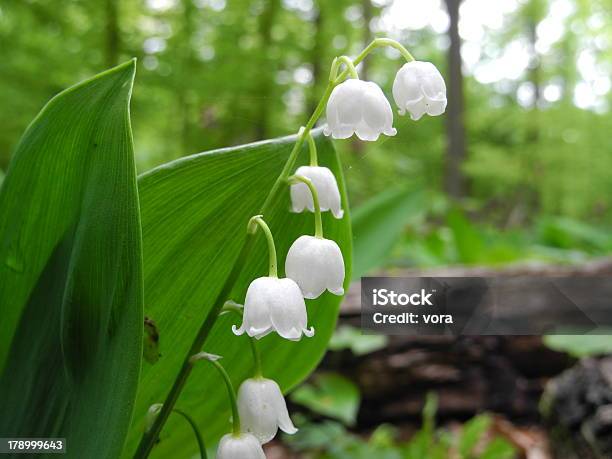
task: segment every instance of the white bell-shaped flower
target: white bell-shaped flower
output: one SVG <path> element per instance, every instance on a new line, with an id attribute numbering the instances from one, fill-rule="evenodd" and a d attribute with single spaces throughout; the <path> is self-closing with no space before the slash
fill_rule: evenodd
<path id="1" fill-rule="evenodd" d="M 246 332 L 250 336 L 259 339 L 275 330 L 281 337 L 291 340 L 298 341 L 304 335 L 311 338 L 314 334 L 314 328 L 307 329 L 307 317 L 306 306 L 299 287 L 293 280 L 287 278 L 265 277 L 260 277 L 251 282 L 248 288 L 245 300 L 242 325 L 237 330 L 235 325 L 231 327 L 236 335 L 240 335 Z"/>
<path id="2" fill-rule="evenodd" d="M 393 137 L 397 131 L 392 127 L 393 119 L 393 113 L 391 107 L 382 90 L 376 83 L 354 79 L 348 79 L 333 89 L 326 108 L 327 125 L 324 131 L 325 135 L 338 139 L 345 139 L 350 137 L 355 133 L 362 141 L 376 141 L 381 133 Z"/>
<path id="3" fill-rule="evenodd" d="M 247 432 L 252 434 L 263 444 L 273 439 L 279 428 L 287 434 L 295 434 L 297 430 L 290 419 L 286 403 L 279 386 L 275 381 L 259 377 L 247 379 L 241 385 L 238 391 L 237 400 L 242 429 Z"/>
<path id="4" fill-rule="evenodd" d="M 239 435 L 235 435 L 231 433 L 223 436 L 220 441 L 217 450 L 216 459 L 267 459 L 260 443 L 255 436 L 248 433 L 242 433 Z"/>
<path id="5" fill-rule="evenodd" d="M 319 202 L 321 211 L 331 211 L 335 218 L 340 219 L 343 217 L 343 211 L 341 207 L 341 198 L 336 178 L 329 168 L 318 166 L 300 166 L 294 174 L 305 177 L 311 180 L 318 193 Z M 306 184 L 299 182 L 290 186 L 290 192 L 293 212 L 299 213 L 306 209 L 314 213 L 314 207 L 312 195 Z"/>
<path id="6" fill-rule="evenodd" d="M 433 116 L 441 115 L 445 111 L 447 103 L 446 92 L 446 86 L 443 77 L 435 66 L 431 62 L 413 61 L 403 65 L 397 73 L 393 85 L 392 94 L 402 116 L 407 110 L 413 120 L 418 120 L 425 114 Z"/>
<path id="7" fill-rule="evenodd" d="M 293 243 L 288 252 L 285 265 L 286 275 L 298 284 L 305 298 L 312 299 L 319 297 L 326 289 L 336 295 L 342 295 L 344 291 L 343 286 L 345 274 L 344 260 L 340 248 L 334 241 L 317 237 L 304 235 L 300 237 Z"/>

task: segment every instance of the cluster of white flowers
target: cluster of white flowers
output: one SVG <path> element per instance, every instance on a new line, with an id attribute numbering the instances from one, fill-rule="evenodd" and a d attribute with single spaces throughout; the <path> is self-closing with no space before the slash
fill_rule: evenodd
<path id="1" fill-rule="evenodd" d="M 227 386 L 233 414 L 234 431 L 222 437 L 217 450 L 217 459 L 266 459 L 262 445 L 273 439 L 279 428 L 290 435 L 297 431 L 290 418 L 282 391 L 276 382 L 261 375 L 260 356 L 254 341 L 276 332 L 282 338 L 293 341 L 314 335 L 314 328 L 309 326 L 305 299 L 316 299 L 327 291 L 335 295 L 344 295 L 345 271 L 343 254 L 335 241 L 324 238 L 321 212 L 329 212 L 337 219 L 344 218 L 341 195 L 336 178 L 330 169 L 318 165 L 315 141 L 309 132 L 325 106 L 323 101 L 313 115 L 306 128 L 301 128 L 294 150 L 296 154 L 303 143 L 308 140 L 310 155 L 310 166 L 300 166 L 289 179 L 292 212 L 299 213 L 306 210 L 315 213 L 315 235 L 300 235 L 288 250 L 285 265 L 286 278 L 278 278 L 276 250 L 272 233 L 261 215 L 253 216 L 249 222 L 248 231 L 252 234 L 260 228 L 265 233 L 269 251 L 269 274 L 252 281 L 247 290 L 243 308 L 232 302 L 226 303 L 227 310 L 237 312 L 243 318 L 240 326 L 233 325 L 232 330 L 237 335 L 247 334 L 251 340 L 255 364 L 255 376 L 242 382 L 236 395 L 229 377 L 217 359 L 221 357 L 202 352 L 190 357 L 189 362 L 205 359 L 213 363 L 223 376 Z M 354 65 L 362 60 L 368 52 L 378 46 L 392 46 L 399 49 L 408 62 L 398 71 L 393 84 L 393 97 L 402 115 L 408 111 L 414 121 L 426 114 L 434 116 L 442 114 L 446 107 L 446 88 L 443 78 L 433 64 L 415 60 L 399 43 L 386 39 L 376 39 L 354 62 L 344 55 L 334 60 L 327 92 L 327 125 L 324 130 L 325 134 L 337 139 L 346 139 L 354 134 L 361 140 L 376 141 L 382 133 L 390 137 L 396 134 L 391 106 L 380 87 L 374 82 L 360 80 Z M 151 428 L 163 405 L 151 405 L 147 419 L 147 430 Z M 344 73 L 337 75 L 339 67 L 342 63 L 347 67 Z"/>
<path id="2" fill-rule="evenodd" d="M 321 211 L 329 211 L 337 218 L 342 218 L 344 213 L 341 207 L 341 199 L 337 181 L 330 169 L 318 166 L 303 166 L 298 168 L 290 186 L 290 192 L 293 212 L 311 211 L 315 213 L 315 236 L 301 235 L 291 246 L 287 254 L 285 266 L 287 278 L 278 278 L 276 274 L 276 253 L 270 230 L 260 216 L 252 217 L 250 225 L 257 223 L 266 231 L 270 252 L 270 274 L 251 281 L 246 293 L 242 323 L 240 327 L 232 326 L 234 333 L 238 335 L 245 333 L 251 338 L 260 339 L 273 331 L 285 339 L 297 341 L 304 335 L 312 338 L 315 329 L 307 327 L 307 313 L 305 299 L 316 299 L 327 290 L 336 295 L 344 295 L 345 267 L 342 253 L 336 242 L 322 237 Z M 222 438 L 217 451 L 217 459 L 265 458 L 261 445 L 273 439 L 279 428 L 290 435 L 297 431 L 289 416 L 285 400 L 277 383 L 272 380 L 257 376 L 243 381 L 238 391 L 237 403 L 242 432 L 238 435 L 228 434 Z"/>
<path id="3" fill-rule="evenodd" d="M 397 131 L 392 127 L 393 117 L 391 107 L 382 90 L 375 82 L 348 79 L 334 88 L 327 106 L 327 126 L 324 133 L 338 139 L 346 139 L 356 134 L 359 139 L 366 141 L 376 141 L 381 133 L 393 137 Z M 418 120 L 425 114 L 433 116 L 441 115 L 445 110 L 447 102 L 445 82 L 436 67 L 431 62 L 413 61 L 403 65 L 397 73 L 393 85 L 393 96 L 402 116 L 408 111 L 413 120 Z"/>
<path id="4" fill-rule="evenodd" d="M 257 278 L 249 285 L 245 300 L 242 326 L 232 329 L 238 335 L 245 333 L 252 338 L 260 339 L 273 331 L 285 339 L 297 341 L 304 335 L 310 338 L 314 333 L 313 327 L 308 328 L 305 299 L 316 299 L 327 290 L 336 295 L 344 295 L 345 268 L 342 252 L 336 242 L 323 238 L 320 212 L 329 210 L 336 219 L 343 218 L 341 198 L 336 178 L 329 168 L 318 166 L 314 142 L 310 137 L 311 165 L 298 167 L 291 182 L 290 193 L 293 212 L 311 211 L 316 215 L 316 231 L 314 236 L 301 235 L 291 246 L 287 254 L 285 266 L 286 278 L 276 277 L 276 255 L 271 233 L 259 215 L 253 219 L 266 231 L 271 255 L 270 276 Z M 242 432 L 238 435 L 229 433 L 221 439 L 217 454 L 218 459 L 265 458 L 261 445 L 271 440 L 280 429 L 291 435 L 297 431 L 290 418 L 281 390 L 276 382 L 259 376 L 245 380 L 238 390 L 238 408 L 242 424 Z M 338 139 L 347 139 L 355 133 L 360 140 L 375 141 L 382 134 L 394 136 L 392 108 L 377 83 L 350 78 L 334 86 L 327 104 L 327 124 L 324 133 Z M 393 96 L 401 114 L 409 112 L 413 120 L 419 120 L 425 113 L 434 116 L 442 114 L 446 107 L 446 87 L 442 77 L 434 65 L 428 62 L 412 61 L 407 63 L 398 71 L 393 84 Z M 357 76 L 354 68 L 345 58 L 353 76 Z"/>
<path id="5" fill-rule="evenodd" d="M 342 253 L 336 242 L 323 238 L 321 233 L 314 236 L 300 236 L 291 246 L 288 251 L 285 264 L 286 278 L 278 278 L 275 273 L 255 279 L 248 287 L 244 306 L 243 323 L 239 328 L 233 327 L 234 333 L 238 335 L 245 333 L 251 337 L 259 339 L 274 331 L 287 340 L 299 341 L 303 335 L 312 338 L 315 329 L 307 327 L 307 313 L 304 299 L 316 299 L 327 290 L 336 295 L 344 295 L 345 268 Z M 307 209 L 319 215 L 321 211 L 330 211 L 337 218 L 342 218 L 343 214 L 337 180 L 329 168 L 317 166 L 302 166 L 296 171 L 295 182 L 291 184 L 290 191 L 293 212 L 299 212 Z M 265 225 L 259 216 L 255 216 L 256 222 Z M 269 242 L 274 252 L 273 242 Z"/>

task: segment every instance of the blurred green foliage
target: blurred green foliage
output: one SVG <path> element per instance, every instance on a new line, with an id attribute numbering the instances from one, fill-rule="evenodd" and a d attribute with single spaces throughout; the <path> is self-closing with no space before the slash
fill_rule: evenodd
<path id="1" fill-rule="evenodd" d="M 345 349 L 349 349 L 354 355 L 358 356 L 367 354 L 386 348 L 389 337 L 385 335 L 367 334 L 363 334 L 361 329 L 348 325 L 339 325 L 335 331 L 328 345 L 328 349 L 332 351 L 339 351 Z"/>
<path id="2" fill-rule="evenodd" d="M 293 402 L 304 406 L 316 413 L 342 421 L 345 424 L 351 426 L 355 424 L 360 402 L 360 392 L 358 387 L 350 380 L 338 374 L 332 373 L 318 373 L 313 377 L 311 382 L 302 385 L 292 392 L 291 399 Z"/>
<path id="3" fill-rule="evenodd" d="M 367 439 L 349 433 L 342 424 L 331 421 L 299 424 L 300 429 L 295 436 L 283 436 L 284 441 L 295 451 L 309 451 L 309 457 L 320 459 L 368 459 L 374 457 L 384 459 L 447 459 L 451 458 L 466 459 L 511 459 L 517 457 L 516 449 L 506 440 L 491 433 L 492 418 L 486 414 L 478 415 L 466 422 L 458 432 L 436 429 L 435 420 L 438 398 L 431 392 L 424 403 L 422 427 L 407 441 L 403 441 L 398 438 L 398 428 L 385 424 L 377 427 Z"/>
<path id="4" fill-rule="evenodd" d="M 562 352 L 566 352 L 573 356 L 578 358 L 583 357 L 612 354 L 612 329 L 607 328 L 594 331 L 587 335 L 552 335 L 543 337 L 545 344 L 552 349 Z"/>
<path id="5" fill-rule="evenodd" d="M 334 142 L 342 155 L 352 204 L 357 206 L 394 187 L 422 190 L 425 197 L 419 204 L 424 220 L 402 223 L 409 228 L 387 264 L 405 266 L 457 263 L 503 263 L 526 259 L 569 262 L 610 252 L 612 170 L 610 70 L 612 66 L 610 0 L 509 0 L 496 26 L 474 27 L 479 18 L 492 15 L 482 0 L 462 0 L 465 74 L 464 87 L 467 158 L 463 166 L 469 185 L 468 197 L 449 216 L 440 213 L 450 208 L 442 191 L 446 164 L 445 117 L 427 117 L 417 122 L 396 115 L 397 136 L 369 144 L 354 140 Z M 434 1 L 431 6 L 404 0 L 415 16 L 429 10 L 429 21 L 401 29 L 387 24 L 400 0 L 231 0 L 61 0 L 7 0 L 0 5 L 0 41 L 4 58 L 0 64 L 0 169 L 5 169 L 22 131 L 47 99 L 69 84 L 131 57 L 138 57 L 137 81 L 132 106 L 137 164 L 140 172 L 176 157 L 297 131 L 318 99 L 334 55 L 354 54 L 375 36 L 392 36 L 406 45 L 418 59 L 433 61 L 445 74 L 448 37 L 433 18 L 445 17 L 444 1 Z M 377 51 L 367 60 L 361 76 L 377 81 L 389 96 L 393 77 L 401 62 L 396 52 Z M 487 80 L 478 71 L 506 55 L 514 56 L 506 73 Z M 383 254 L 396 236 L 379 239 Z M 376 267 L 372 260 L 364 260 L 363 267 Z"/>

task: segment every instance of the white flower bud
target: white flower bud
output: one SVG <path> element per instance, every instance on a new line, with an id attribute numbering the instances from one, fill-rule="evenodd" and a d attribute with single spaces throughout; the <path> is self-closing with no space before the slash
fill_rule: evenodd
<path id="1" fill-rule="evenodd" d="M 289 434 L 295 434 L 297 430 L 290 419 L 286 403 L 279 386 L 275 381 L 263 378 L 251 378 L 244 381 L 239 388 L 237 399 L 242 428 L 246 432 L 253 434 L 263 444 L 273 439 L 277 432 L 278 428 Z"/>
<path id="2" fill-rule="evenodd" d="M 435 66 L 431 62 L 413 61 L 403 65 L 397 73 L 394 81 L 392 90 L 394 99 L 399 109 L 401 115 L 405 114 L 406 110 L 410 112 L 412 120 L 418 120 L 426 113 L 432 116 L 441 115 L 445 110 L 447 104 L 446 91 L 446 86 L 443 77 Z"/>
<path id="3" fill-rule="evenodd" d="M 250 434 L 246 433 L 242 433 L 239 435 L 235 435 L 230 433 L 223 436 L 220 441 L 217 450 L 216 459 L 266 459 L 264 452 L 257 438 Z"/>
<path id="4" fill-rule="evenodd" d="M 157 403 L 150 406 L 147 412 L 145 419 L 145 432 L 148 432 L 153 426 L 157 417 L 163 406 L 161 403 Z"/>
<path id="5" fill-rule="evenodd" d="M 392 127 L 393 115 L 391 107 L 380 87 L 376 83 L 354 79 L 348 79 L 334 88 L 329 99 L 326 110 L 327 125 L 324 131 L 325 135 L 338 139 L 345 139 L 350 137 L 355 133 L 362 141 L 376 141 L 381 133 L 393 137 L 397 131 Z"/>
<path id="6" fill-rule="evenodd" d="M 340 248 L 334 241 L 310 236 L 301 236 L 293 243 L 288 252 L 285 265 L 286 275 L 299 285 L 305 298 L 312 299 L 319 297 L 326 289 L 336 295 L 342 295 L 344 291 L 343 287 L 345 272 L 343 257 Z"/>
<path id="7" fill-rule="evenodd" d="M 299 287 L 293 280 L 287 278 L 279 279 L 275 277 L 261 277 L 252 281 L 248 288 L 246 295 L 243 316 L 243 322 L 238 330 L 235 325 L 231 328 L 237 336 L 246 332 L 249 336 L 259 339 L 274 331 L 284 338 L 294 341 L 301 340 L 302 334 L 311 338 L 314 334 L 314 328 L 307 329 L 307 317 L 306 306 Z"/>
<path id="8" fill-rule="evenodd" d="M 314 166 L 300 166 L 294 174 L 310 179 L 318 194 L 319 202 L 321 211 L 331 211 L 335 218 L 340 219 L 343 217 L 343 211 L 341 207 L 341 198 L 337 182 L 335 177 L 331 170 L 326 167 Z M 314 213 L 314 207 L 312 195 L 306 184 L 300 182 L 290 185 L 290 192 L 293 212 L 299 213 L 306 209 Z"/>

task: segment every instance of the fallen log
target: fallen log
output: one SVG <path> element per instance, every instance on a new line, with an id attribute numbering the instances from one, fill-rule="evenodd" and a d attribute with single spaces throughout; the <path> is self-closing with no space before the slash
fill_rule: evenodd
<path id="1" fill-rule="evenodd" d="M 418 422 L 427 391 L 436 391 L 439 397 L 438 416 L 442 419 L 464 419 L 484 410 L 502 414 L 516 422 L 540 422 L 538 403 L 547 381 L 572 365 L 575 359 L 546 347 L 539 336 L 483 336 L 479 337 L 417 336 L 391 336 L 386 348 L 364 356 L 356 356 L 347 350 L 328 353 L 322 365 L 322 369 L 336 371 L 347 376 L 359 385 L 363 398 L 358 420 L 360 427 L 368 428 L 382 422 Z M 457 267 L 428 270 L 401 270 L 379 274 L 398 276 L 460 277 L 477 276 L 593 276 L 612 275 L 612 259 L 607 258 L 579 265 L 559 266 L 532 264 L 497 269 L 478 267 Z M 356 281 L 351 287 L 341 309 L 340 323 L 360 327 L 360 285 Z"/>

